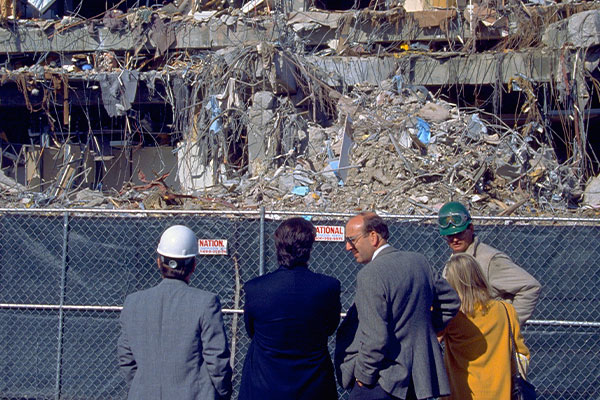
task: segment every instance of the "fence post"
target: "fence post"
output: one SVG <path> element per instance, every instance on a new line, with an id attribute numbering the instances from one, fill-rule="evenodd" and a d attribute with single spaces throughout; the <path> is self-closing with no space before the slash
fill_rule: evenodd
<path id="1" fill-rule="evenodd" d="M 260 221 L 259 244 L 259 275 L 264 275 L 264 271 L 265 253 L 264 255 L 265 240 L 264 236 L 265 234 L 264 230 L 265 218 L 265 208 L 261 206 L 260 209 Z"/>
<path id="2" fill-rule="evenodd" d="M 63 221 L 63 235 L 62 258 L 60 289 L 59 310 L 58 333 L 57 356 L 55 390 L 55 399 L 60 400 L 61 390 L 62 366 L 63 329 L 64 315 L 63 310 L 65 294 L 66 271 L 67 265 L 67 256 L 68 234 L 69 214 L 65 211 Z"/>

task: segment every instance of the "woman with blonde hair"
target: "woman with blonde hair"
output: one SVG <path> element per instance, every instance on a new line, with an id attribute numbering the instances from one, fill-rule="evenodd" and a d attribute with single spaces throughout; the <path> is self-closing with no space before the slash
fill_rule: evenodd
<path id="1" fill-rule="evenodd" d="M 461 300 L 461 307 L 459 312 L 441 334 L 445 343 L 445 361 L 451 388 L 451 395 L 443 399 L 462 400 L 511 400 L 511 370 L 513 363 L 511 340 L 509 334 L 509 326 L 511 327 L 518 353 L 524 358 L 529 359 L 529 353 L 521 334 L 516 312 L 512 305 L 491 298 L 488 284 L 477 261 L 471 255 L 459 253 L 452 256 L 447 264 L 446 277 L 449 283 L 457 292 Z"/>

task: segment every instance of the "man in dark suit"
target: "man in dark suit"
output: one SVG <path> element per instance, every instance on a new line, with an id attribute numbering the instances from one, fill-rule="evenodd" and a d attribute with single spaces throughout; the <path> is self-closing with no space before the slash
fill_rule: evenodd
<path id="1" fill-rule="evenodd" d="M 302 218 L 291 218 L 281 223 L 274 235 L 279 269 L 247 282 L 244 287 L 245 293 L 244 318 L 247 333 L 252 339 L 244 364 L 239 396 L 240 400 L 319 400 L 338 399 L 332 362 L 327 347 L 328 337 L 334 333 L 340 318 L 340 282 L 334 278 L 312 272 L 307 267 L 316 232 L 313 224 Z"/>
<path id="2" fill-rule="evenodd" d="M 216 295 L 196 288 L 189 287 L 188 283 L 196 265 L 195 258 L 198 252 L 198 242 L 194 233 L 186 226 L 176 225 L 167 229 L 162 235 L 157 251 L 159 255 L 157 260 L 163 279 L 157 286 L 127 296 L 120 318 L 121 332 L 118 342 L 118 359 L 121 370 L 129 386 L 128 399 L 150 400 L 155 399 L 199 400 L 230 399 L 232 389 L 231 378 L 230 356 L 222 318 L 220 302 Z"/>
<path id="3" fill-rule="evenodd" d="M 441 330 L 459 310 L 460 302 L 458 295 L 445 280 L 437 278 L 426 259 L 419 253 L 399 251 L 388 244 L 389 231 L 384 221 L 373 212 L 364 212 L 351 218 L 346 225 L 346 249 L 351 252 L 359 263 L 366 264 L 357 275 L 355 300 L 346 318 L 338 330 L 336 348 L 336 368 L 339 364 L 338 376 L 343 387 L 350 390 L 349 400 L 364 399 L 425 399 L 449 394 L 450 390 L 436 333 Z"/>

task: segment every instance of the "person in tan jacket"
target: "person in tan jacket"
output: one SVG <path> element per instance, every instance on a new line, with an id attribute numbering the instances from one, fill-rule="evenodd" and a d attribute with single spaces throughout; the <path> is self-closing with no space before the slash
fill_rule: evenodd
<path id="1" fill-rule="evenodd" d="M 533 313 L 541 291 L 541 285 L 533 276 L 512 261 L 508 255 L 482 242 L 475 234 L 470 214 L 464 205 L 458 202 L 449 202 L 442 206 L 438 215 L 439 233 L 444 236 L 453 254 L 460 253 L 466 253 L 474 257 L 481 266 L 483 274 L 490 286 L 492 298 L 510 302 L 516 310 L 521 327 L 530 318 Z M 442 275 L 446 277 L 446 267 Z"/>

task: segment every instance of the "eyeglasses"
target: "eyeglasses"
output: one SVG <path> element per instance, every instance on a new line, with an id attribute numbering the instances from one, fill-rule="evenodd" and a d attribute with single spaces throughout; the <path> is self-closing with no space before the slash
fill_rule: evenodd
<path id="1" fill-rule="evenodd" d="M 346 237 L 345 239 L 348 244 L 352 247 L 355 247 L 355 243 L 361 238 L 369 234 L 369 232 L 366 232 L 359 234 L 352 237 Z"/>
<path id="2" fill-rule="evenodd" d="M 447 214 L 438 218 L 439 226 L 444 229 L 449 227 L 451 225 L 456 226 L 461 226 L 470 221 L 468 215 L 456 213 L 458 214 Z"/>

